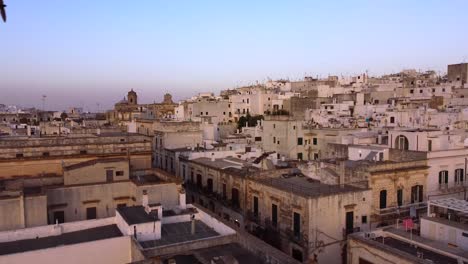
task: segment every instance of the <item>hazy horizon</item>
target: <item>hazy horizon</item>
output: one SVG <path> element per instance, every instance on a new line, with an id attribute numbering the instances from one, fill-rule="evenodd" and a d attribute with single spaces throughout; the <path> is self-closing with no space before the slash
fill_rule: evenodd
<path id="1" fill-rule="evenodd" d="M 0 23 L 0 89 L 2 93 L 0 104 L 42 107 L 41 95 L 47 95 L 46 110 L 64 110 L 71 106 L 83 107 L 87 111 L 96 111 L 99 102 L 101 111 L 109 109 L 132 88 L 137 92 L 141 103 L 160 102 L 167 91 L 177 100 L 184 99 L 200 92 L 217 92 L 221 90 L 279 78 L 299 79 L 305 76 L 351 75 L 368 71 L 371 76 L 397 72 L 404 69 L 434 70 L 445 73 L 447 64 L 459 63 L 468 60 L 468 34 L 466 33 L 468 1 L 359 1 L 347 3 L 312 3 L 308 1 L 283 2 L 277 1 L 238 1 L 231 3 L 212 1 L 183 2 L 167 1 L 108 1 L 90 2 L 86 5 L 77 1 L 35 1 L 5 0 L 7 5 L 8 23 Z"/>

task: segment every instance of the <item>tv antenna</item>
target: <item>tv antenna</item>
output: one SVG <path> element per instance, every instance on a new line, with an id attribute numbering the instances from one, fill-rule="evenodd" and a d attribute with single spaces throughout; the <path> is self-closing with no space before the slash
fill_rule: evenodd
<path id="1" fill-rule="evenodd" d="M 42 110 L 45 111 L 45 101 L 47 97 L 46 95 L 42 95 Z"/>

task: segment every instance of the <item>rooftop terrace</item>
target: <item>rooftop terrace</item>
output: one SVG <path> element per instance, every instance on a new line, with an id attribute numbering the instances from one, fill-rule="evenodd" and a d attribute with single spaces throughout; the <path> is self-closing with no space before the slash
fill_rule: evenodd
<path id="1" fill-rule="evenodd" d="M 150 248 L 163 246 L 173 244 L 213 237 L 221 235 L 205 224 L 199 220 L 195 220 L 195 232 L 193 235 L 191 232 L 191 222 L 182 222 L 167 224 L 163 224 L 161 228 L 161 239 L 139 242 L 143 248 Z"/>
<path id="2" fill-rule="evenodd" d="M 115 224 L 111 225 L 107 225 L 73 232 L 65 233 L 60 235 L 31 239 L 22 240 L 0 243 L 0 255 L 4 255 L 24 252 L 29 251 L 74 244 L 87 242 L 111 238 L 123 236 L 122 234 L 117 226 Z"/>
<path id="3" fill-rule="evenodd" d="M 263 184 L 268 185 L 281 190 L 291 192 L 300 195 L 310 197 L 315 197 L 331 195 L 350 192 L 355 192 L 364 191 L 365 189 L 349 185 L 331 185 L 320 183 L 319 181 L 308 178 L 302 175 L 286 175 L 275 178 L 268 178 L 258 179 L 257 181 Z"/>

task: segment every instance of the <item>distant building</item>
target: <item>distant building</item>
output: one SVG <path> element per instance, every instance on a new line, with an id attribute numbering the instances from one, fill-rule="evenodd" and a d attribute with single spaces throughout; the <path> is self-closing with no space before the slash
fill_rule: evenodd
<path id="1" fill-rule="evenodd" d="M 468 63 L 459 63 L 461 64 L 456 64 L 448 65 L 447 76 L 449 81 L 456 82 L 460 82 L 464 84 L 468 82 Z"/>
<path id="2" fill-rule="evenodd" d="M 172 96 L 169 94 L 165 94 L 163 102 L 159 103 L 145 104 L 138 104 L 138 97 L 136 92 L 132 90 L 128 92 L 127 97 L 115 104 L 114 110 L 106 112 L 107 120 L 113 123 L 117 123 L 133 121 L 137 118 L 156 119 L 161 119 L 166 117 L 170 117 L 174 116 L 174 110 L 177 105 L 172 100 Z"/>

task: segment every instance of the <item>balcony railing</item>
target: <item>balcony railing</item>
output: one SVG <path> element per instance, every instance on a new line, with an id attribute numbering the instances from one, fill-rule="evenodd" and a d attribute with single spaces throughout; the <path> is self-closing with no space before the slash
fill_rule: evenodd
<path id="1" fill-rule="evenodd" d="M 285 229 L 284 232 L 290 241 L 292 241 L 297 244 L 301 246 L 303 246 L 307 244 L 307 240 L 302 233 L 303 232 L 294 232 L 294 230 L 287 228 L 289 229 Z"/>
<path id="2" fill-rule="evenodd" d="M 439 184 L 438 190 L 445 192 L 455 191 L 454 190 L 462 189 L 468 187 L 468 181 L 463 181 L 461 182 L 455 182 L 445 183 Z"/>
<path id="3" fill-rule="evenodd" d="M 409 211 L 412 206 L 416 207 L 416 209 L 419 209 L 427 207 L 427 203 L 425 202 L 415 202 L 417 203 L 408 204 L 400 206 L 396 206 L 384 208 L 380 209 L 380 208 L 374 210 L 376 214 L 381 215 L 386 215 L 404 212 Z"/>
<path id="4" fill-rule="evenodd" d="M 343 228 L 342 233 L 343 231 L 343 237 L 346 237 L 351 234 L 354 233 L 360 232 L 360 227 L 356 227 L 352 228 Z"/>
<path id="5" fill-rule="evenodd" d="M 255 222 L 256 224 L 260 224 L 260 218 L 261 220 L 260 214 L 259 212 L 255 213 L 253 211 L 249 210 L 248 212 L 247 210 L 247 219 L 252 222 Z"/>

